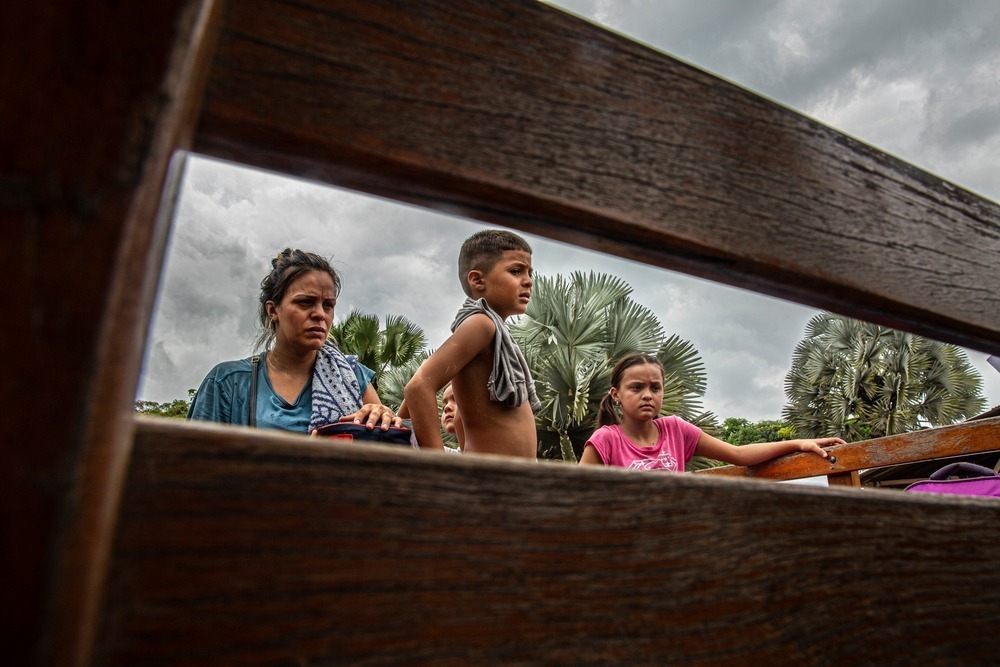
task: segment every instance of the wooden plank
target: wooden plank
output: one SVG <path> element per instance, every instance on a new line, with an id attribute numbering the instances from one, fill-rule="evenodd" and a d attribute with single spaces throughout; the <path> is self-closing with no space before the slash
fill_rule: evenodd
<path id="1" fill-rule="evenodd" d="M 3 588 L 0 664 L 87 664 L 130 443 L 132 404 L 168 218 L 154 224 L 171 155 L 177 146 L 188 146 L 206 64 L 205 3 L 182 0 L 135 3 L 50 1 L 42 3 L 7 2 L 0 11 L 0 83 L 5 100 L 0 109 L 4 137 L 0 160 L 0 218 L 5 237 L 0 249 L 7 291 L 20 303 L 0 328 L 0 349 L 5 350 L 5 370 L 0 399 L 7 413 L 0 423 L 0 491 Z"/>
<path id="2" fill-rule="evenodd" d="M 1000 618 L 1000 504 L 983 499 L 908 497 L 685 475 L 668 475 L 474 457 L 444 457 L 387 448 L 324 444 L 301 437 L 211 426 L 189 427 L 162 419 L 139 423 L 113 561 L 97 664 L 526 664 L 845 664 L 895 662 L 899 655 L 919 655 L 923 661 L 986 664 L 996 656 L 992 632 Z"/>
<path id="3" fill-rule="evenodd" d="M 734 477 L 752 477 L 785 480 L 825 475 L 844 474 L 859 470 L 974 453 L 994 451 L 1000 448 L 1000 418 L 990 418 L 841 445 L 827 448 L 835 462 L 802 453 L 787 455 L 756 466 L 725 466 L 697 471 L 698 474 Z"/>
<path id="4" fill-rule="evenodd" d="M 832 486 L 861 487 L 860 476 L 858 471 L 852 471 L 848 472 L 831 474 L 827 476 L 828 485 Z"/>
<path id="5" fill-rule="evenodd" d="M 728 82 L 533 0 L 417 0 L 405 3 L 375 2 L 247 0 L 229 4 L 196 148 L 204 153 L 341 185 L 500 224 L 990 352 L 1000 352 L 1000 274 L 993 269 L 1000 247 L 1000 206 Z"/>

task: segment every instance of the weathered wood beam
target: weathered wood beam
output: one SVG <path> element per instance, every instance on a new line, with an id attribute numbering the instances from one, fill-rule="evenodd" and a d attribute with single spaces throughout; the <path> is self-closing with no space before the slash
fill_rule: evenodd
<path id="1" fill-rule="evenodd" d="M 991 418 L 862 441 L 827 448 L 835 462 L 804 453 L 788 455 L 754 466 L 728 466 L 699 470 L 696 474 L 734 477 L 750 477 L 779 480 L 786 480 L 825 475 L 847 474 L 858 470 L 996 450 L 1000 449 L 1000 418 Z"/>
<path id="2" fill-rule="evenodd" d="M 0 614 L 0 664 L 88 664 L 131 436 L 134 394 L 170 211 L 155 225 L 164 186 L 170 158 L 177 147 L 188 147 L 209 59 L 211 1 L 183 0 L 131 3 L 51 1 L 39 3 L 6 2 L 0 10 L 0 83 L 5 102 L 0 107 L 3 147 L 0 151 L 0 218 L 4 234 L 0 257 L 11 307 L 0 331 L 5 367 L 0 392 L 5 417 L 0 420 L 0 489 L 3 596 Z"/>
<path id="3" fill-rule="evenodd" d="M 196 148 L 202 152 L 497 223 L 985 351 L 1000 352 L 1000 273 L 993 269 L 1000 250 L 1000 206 L 731 83 L 534 0 L 430 0 L 369 2 L 248 0 L 229 4 Z"/>
<path id="4" fill-rule="evenodd" d="M 415 453 L 386 447 L 326 444 L 303 437 L 147 419 L 139 423 L 113 561 L 98 660 L 99 664 L 453 664 L 814 664 L 876 664 L 915 654 L 928 663 L 988 664 L 995 656 L 994 630 L 1000 615 L 1000 504 L 989 500 L 915 497 L 727 479 Z"/>

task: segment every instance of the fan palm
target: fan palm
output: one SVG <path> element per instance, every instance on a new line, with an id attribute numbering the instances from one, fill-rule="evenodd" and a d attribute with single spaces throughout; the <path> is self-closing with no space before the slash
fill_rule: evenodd
<path id="1" fill-rule="evenodd" d="M 783 410 L 783 418 L 793 425 L 798 437 L 838 436 L 853 441 L 907 432 L 929 426 L 939 426 L 966 419 L 983 411 L 982 379 L 960 348 L 881 326 L 822 312 L 807 323 L 805 337 L 795 348 L 791 368 L 785 378 L 785 391 L 788 402 Z"/>
<path id="2" fill-rule="evenodd" d="M 705 390 L 704 368 L 693 346 L 675 336 L 666 338 L 657 317 L 649 310 L 631 300 L 631 287 L 619 278 L 604 274 L 575 272 L 569 276 L 536 277 L 533 296 L 525 315 L 509 327 L 530 365 L 542 407 L 535 415 L 539 436 L 539 457 L 576 461 L 587 438 L 593 431 L 600 402 L 610 389 L 610 373 L 615 361 L 628 353 L 639 351 L 653 351 L 663 361 L 666 372 L 664 409 L 695 422 L 710 424 L 715 418 L 709 413 L 699 414 L 701 397 Z"/>
<path id="3" fill-rule="evenodd" d="M 405 363 L 386 370 L 381 379 L 381 383 L 378 391 L 380 398 L 384 404 L 390 406 L 394 411 L 398 410 L 403 401 L 403 391 L 406 385 L 416 372 L 419 367 L 432 353 L 428 350 L 423 350 Z"/>
<path id="4" fill-rule="evenodd" d="M 329 336 L 345 354 L 353 354 L 358 356 L 359 362 L 376 372 L 371 384 L 378 392 L 384 376 L 391 369 L 403 366 L 417 357 L 423 350 L 426 343 L 426 336 L 420 327 L 404 317 L 396 315 L 385 316 L 385 329 L 380 328 L 379 318 L 375 315 L 365 314 L 353 309 L 346 318 L 332 327 Z"/>

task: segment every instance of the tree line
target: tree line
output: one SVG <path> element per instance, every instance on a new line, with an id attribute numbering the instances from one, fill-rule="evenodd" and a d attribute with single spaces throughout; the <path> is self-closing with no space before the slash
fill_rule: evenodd
<path id="1" fill-rule="evenodd" d="M 755 422 L 730 416 L 720 424 L 716 415 L 702 408 L 708 379 L 700 354 L 690 342 L 667 333 L 655 313 L 631 299 L 632 289 L 624 280 L 607 274 L 575 272 L 569 275 L 537 276 L 527 313 L 507 325 L 528 360 L 542 406 L 535 416 L 539 457 L 575 462 L 594 428 L 600 399 L 609 391 L 611 369 L 618 358 L 635 350 L 656 354 L 666 372 L 662 412 L 679 416 L 731 444 L 838 436 L 850 442 L 954 423 L 975 416 L 985 409 L 981 377 L 959 347 L 829 313 L 819 313 L 808 322 L 803 340 L 796 346 L 785 382 L 786 400 L 781 419 Z M 330 335 L 344 353 L 358 355 L 360 362 L 375 372 L 372 383 L 385 403 L 398 410 L 406 383 L 429 353 L 422 328 L 402 316 L 387 316 L 383 328 L 377 316 L 354 311 L 331 329 Z M 136 413 L 183 418 L 195 391 L 191 389 L 187 401 L 180 399 L 167 403 L 136 401 Z M 719 464 L 697 457 L 686 467 L 694 469 Z"/>

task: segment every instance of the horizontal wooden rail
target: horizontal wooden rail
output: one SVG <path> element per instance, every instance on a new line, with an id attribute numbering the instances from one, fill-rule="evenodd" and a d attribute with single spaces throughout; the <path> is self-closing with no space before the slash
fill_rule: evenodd
<path id="1" fill-rule="evenodd" d="M 535 0 L 418 0 L 402 3 L 370 2 L 243 0 L 229 3 L 194 148 L 198 151 L 505 225 L 982 350 L 1000 353 L 1000 272 L 993 270 L 1000 251 L 1000 206 L 726 81 Z"/>
<path id="2" fill-rule="evenodd" d="M 726 466 L 701 470 L 696 474 L 733 477 L 747 477 L 786 480 L 825 475 L 842 475 L 866 469 L 995 450 L 1000 450 L 1000 418 L 991 418 L 835 446 L 828 449 L 835 462 L 804 453 L 788 455 L 756 466 Z"/>
<path id="3" fill-rule="evenodd" d="M 900 655 L 919 655 L 923 661 L 981 664 L 995 658 L 993 632 L 1000 618 L 1000 503 L 979 499 L 911 497 L 688 475 L 669 475 L 475 457 L 450 457 L 384 447 L 323 444 L 303 437 L 140 419 L 113 559 L 97 664 L 390 664 L 601 663 L 626 664 L 854 664 L 898 661 Z"/>

